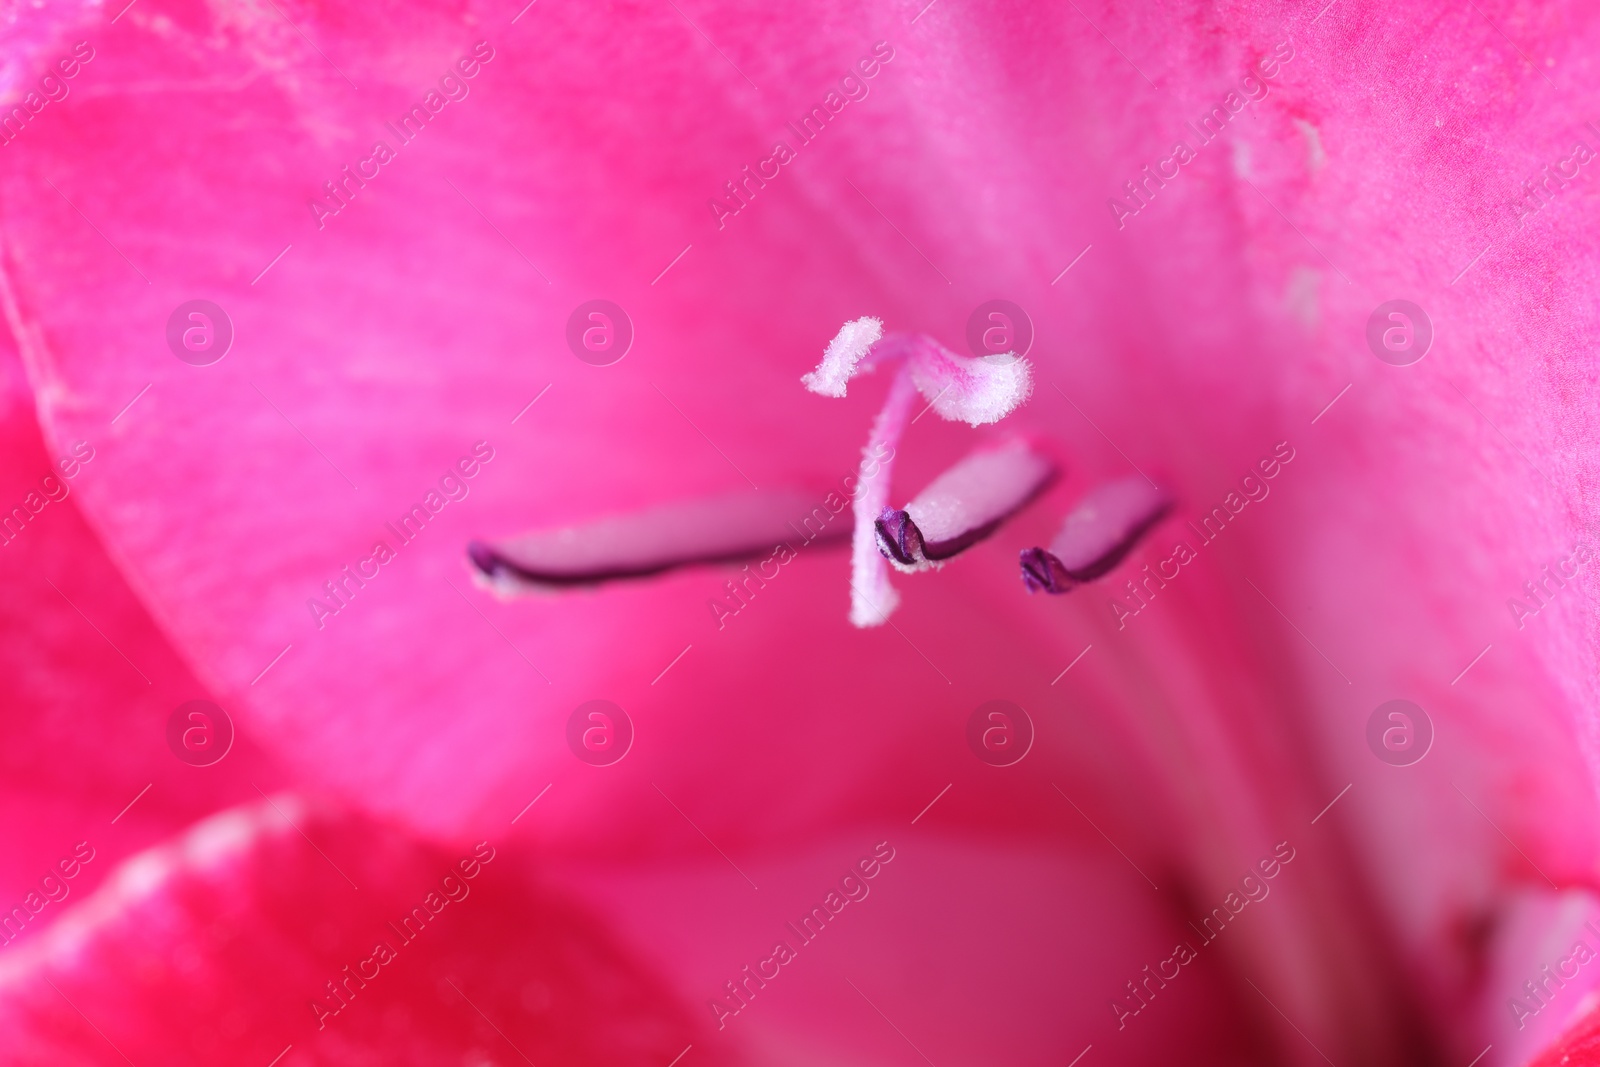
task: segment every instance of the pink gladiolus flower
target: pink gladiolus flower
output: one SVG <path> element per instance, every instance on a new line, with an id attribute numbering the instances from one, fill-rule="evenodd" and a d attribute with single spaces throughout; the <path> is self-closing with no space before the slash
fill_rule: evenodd
<path id="1" fill-rule="evenodd" d="M 975 4 L 723 6 L 714 4 L 116 3 L 10 6 L 0 29 L 0 655 L 8 742 L 0 784 L 0 1060 L 22 1064 L 627 1064 L 686 1067 L 742 1063 L 1600 1065 L 1595 336 L 1595 122 L 1585 103 L 1597 15 L 1574 6 Z"/>

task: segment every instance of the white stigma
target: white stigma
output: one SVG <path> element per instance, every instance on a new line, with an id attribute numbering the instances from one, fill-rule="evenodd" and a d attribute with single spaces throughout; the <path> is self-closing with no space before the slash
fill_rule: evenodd
<path id="1" fill-rule="evenodd" d="M 848 381 L 854 376 L 861 361 L 883 336 L 883 321 L 873 317 L 863 317 L 846 323 L 828 345 L 821 361 L 815 370 L 803 376 L 801 380 L 808 390 L 826 396 L 840 398 L 845 396 Z"/>
<path id="2" fill-rule="evenodd" d="M 853 502 L 854 526 L 853 530 L 850 622 L 861 628 L 886 623 L 900 600 L 889 580 L 889 563 L 878 550 L 875 523 L 888 505 L 895 449 L 912 419 L 913 405 L 919 394 L 940 417 L 977 426 L 996 423 L 1029 399 L 1033 386 L 1030 364 L 1011 353 L 979 358 L 960 357 L 928 337 L 897 334 L 885 338 L 882 320 L 869 316 L 846 322 L 827 347 L 817 368 L 801 378 L 809 391 L 837 399 L 845 396 L 848 382 L 858 373 L 891 363 L 898 364 L 889 393 L 873 425 L 863 459 Z"/>

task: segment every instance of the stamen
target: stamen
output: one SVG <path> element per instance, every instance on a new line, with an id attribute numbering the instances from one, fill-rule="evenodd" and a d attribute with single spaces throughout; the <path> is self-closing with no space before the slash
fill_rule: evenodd
<path id="1" fill-rule="evenodd" d="M 885 557 L 879 550 L 876 523 L 887 509 L 895 449 L 910 420 L 912 404 L 920 392 L 931 409 L 944 418 L 980 425 L 999 421 L 1027 399 L 1033 390 L 1029 363 L 1011 354 L 973 359 L 956 356 L 928 337 L 903 335 L 883 336 L 881 320 L 865 318 L 847 322 L 828 346 L 818 367 L 801 379 L 808 389 L 826 396 L 843 397 L 850 378 L 896 359 L 902 361 L 875 422 L 863 457 L 853 505 L 855 523 L 852 547 L 851 622 L 859 628 L 884 624 L 898 605 L 898 596 L 889 581 Z M 922 545 L 917 560 L 928 561 Z"/>
<path id="2" fill-rule="evenodd" d="M 919 566 L 919 561 L 926 560 L 920 531 L 905 510 L 886 509 L 875 523 L 875 532 L 879 551 L 897 569 L 907 573 L 936 564 L 926 563 Z"/>
<path id="3" fill-rule="evenodd" d="M 493 543 L 472 541 L 467 550 L 478 581 L 503 597 L 643 577 L 689 565 L 737 562 L 769 556 L 779 543 L 795 549 L 819 541 L 838 541 L 849 533 L 852 521 L 842 511 L 842 493 L 792 488 L 762 490 L 673 503 L 566 527 L 537 531 Z M 836 502 L 837 514 L 825 504 L 830 497 Z"/>
<path id="4" fill-rule="evenodd" d="M 1142 477 L 1131 477 L 1100 485 L 1085 496 L 1071 512 L 1048 550 L 1036 547 L 1023 550 L 1020 559 L 1023 581 L 1030 592 L 1066 593 L 1075 586 L 1103 576 L 1118 565 L 1145 534 L 1172 509 L 1171 496 Z"/>
<path id="5" fill-rule="evenodd" d="M 976 450 L 938 477 L 902 510 L 885 509 L 874 526 L 880 552 L 896 569 L 909 573 L 941 566 L 943 562 L 991 535 L 1000 524 L 1042 492 L 1056 475 L 1055 466 L 1022 441 L 1013 441 L 999 447 Z"/>

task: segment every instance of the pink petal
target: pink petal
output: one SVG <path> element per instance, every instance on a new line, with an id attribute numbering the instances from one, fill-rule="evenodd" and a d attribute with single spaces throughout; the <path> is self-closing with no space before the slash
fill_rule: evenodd
<path id="1" fill-rule="evenodd" d="M 0 749 L 0 816 L 9 828 L 8 846 L 0 852 L 0 916 L 7 916 L 84 840 L 96 857 L 66 883 L 66 896 L 0 933 L 0 959 L 27 949 L 123 859 L 219 808 L 257 796 L 252 781 L 272 790 L 286 778 L 285 770 L 242 730 L 222 763 L 205 768 L 184 764 L 168 749 L 167 720 L 184 701 L 218 698 L 170 641 L 79 509 L 109 458 L 104 443 L 74 452 L 71 441 L 45 446 L 36 417 L 35 403 L 15 352 L 0 342 L 0 519 L 0 584 L 0 713 L 7 741 Z M 242 720 L 240 704 L 223 698 L 224 711 Z"/>
<path id="2" fill-rule="evenodd" d="M 374 1063 L 411 1065 L 475 1062 L 664 1064 L 692 1042 L 711 1063 L 726 1062 L 701 1019 L 630 957 L 585 908 L 538 883 L 506 841 L 423 845 L 383 825 L 344 818 L 284 793 L 212 816 L 179 837 L 131 859 L 42 939 L 0 955 L 0 1008 L 10 1057 L 33 1063 L 268 1063 L 292 1047 L 286 1065 Z"/>
<path id="3" fill-rule="evenodd" d="M 1527 1067 L 1596 1067 L 1600 1062 L 1600 1013 L 1591 1006 L 1562 1034 L 1535 1058 L 1527 1062 Z"/>

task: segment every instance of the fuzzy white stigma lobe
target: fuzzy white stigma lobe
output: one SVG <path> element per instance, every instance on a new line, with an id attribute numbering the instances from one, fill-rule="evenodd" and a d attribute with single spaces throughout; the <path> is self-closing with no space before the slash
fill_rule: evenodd
<path id="1" fill-rule="evenodd" d="M 861 361 L 883 336 L 883 321 L 873 317 L 863 317 L 846 323 L 828 345 L 821 361 L 815 370 L 803 376 L 802 383 L 812 392 L 831 397 L 845 397 L 848 381 L 854 376 Z"/>
<path id="2" fill-rule="evenodd" d="M 1031 366 L 1027 360 L 1015 356 L 964 358 L 928 344 L 930 351 L 909 363 L 914 380 L 937 414 L 946 420 L 964 422 L 974 427 L 996 423 L 1017 409 L 1031 396 L 1033 389 Z"/>
<path id="3" fill-rule="evenodd" d="M 924 553 L 921 534 L 907 513 L 888 508 L 894 451 L 912 418 L 913 403 L 920 395 L 941 418 L 980 426 L 1000 421 L 1027 400 L 1034 388 L 1030 364 L 1012 353 L 976 358 L 958 356 L 927 336 L 899 334 L 884 337 L 882 319 L 865 317 L 847 322 L 829 343 L 817 368 L 801 379 L 814 394 L 844 398 L 849 380 L 862 371 L 895 364 L 896 368 L 888 396 L 873 425 L 853 502 L 851 622 L 860 628 L 885 624 L 897 605 L 898 597 L 889 581 L 890 565 L 920 570 L 986 536 L 1006 515 L 999 514 Z M 1032 496 L 1031 489 L 1017 501 L 1018 507 Z M 992 487 L 982 486 L 985 506 Z M 912 554 L 910 540 L 919 546 Z"/>

